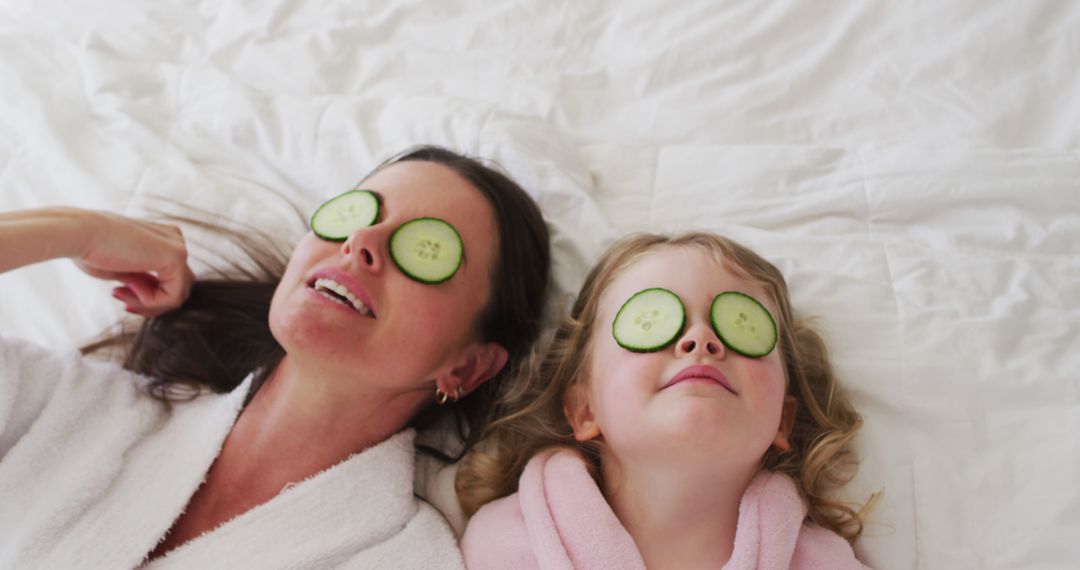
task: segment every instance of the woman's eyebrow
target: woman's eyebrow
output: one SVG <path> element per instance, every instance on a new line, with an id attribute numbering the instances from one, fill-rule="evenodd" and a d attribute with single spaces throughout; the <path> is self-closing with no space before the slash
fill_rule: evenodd
<path id="1" fill-rule="evenodd" d="M 384 195 L 377 191 L 358 187 L 357 189 L 368 191 L 375 195 L 379 203 L 379 217 L 377 222 L 385 220 L 388 209 L 386 199 Z M 467 250 L 464 242 L 464 238 L 461 238 L 462 243 L 461 254 L 462 255 L 461 266 L 466 266 L 469 260 Z M 450 224 L 456 231 L 458 231 L 456 227 Z"/>
<path id="2" fill-rule="evenodd" d="M 378 201 L 379 207 L 379 218 L 375 221 L 380 221 L 386 218 L 385 213 L 387 209 L 387 205 L 386 200 L 383 194 L 377 191 L 368 189 L 367 191 L 374 195 Z"/>

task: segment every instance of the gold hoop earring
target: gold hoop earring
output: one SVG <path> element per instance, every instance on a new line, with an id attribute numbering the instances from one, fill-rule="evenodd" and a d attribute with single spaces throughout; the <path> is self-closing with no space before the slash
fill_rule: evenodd
<path id="1" fill-rule="evenodd" d="M 445 405 L 449 398 L 449 394 L 441 390 L 440 388 L 436 387 L 435 393 L 436 395 L 436 400 L 439 405 Z"/>
<path id="2" fill-rule="evenodd" d="M 453 394 L 451 397 L 451 401 L 455 402 L 459 401 L 463 394 L 460 386 L 454 388 Z"/>

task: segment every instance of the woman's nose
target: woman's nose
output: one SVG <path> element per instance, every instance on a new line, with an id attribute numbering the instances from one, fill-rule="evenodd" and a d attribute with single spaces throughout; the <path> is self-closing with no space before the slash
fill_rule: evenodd
<path id="1" fill-rule="evenodd" d="M 383 260 L 379 242 L 382 232 L 375 231 L 371 226 L 354 231 L 343 243 L 341 251 L 343 255 L 356 261 L 358 265 L 367 270 L 374 273 L 381 271 Z"/>
<path id="2" fill-rule="evenodd" d="M 676 344 L 676 355 L 680 356 L 706 353 L 712 356 L 722 356 L 725 351 L 724 346 L 710 326 L 701 323 L 690 325 Z"/>

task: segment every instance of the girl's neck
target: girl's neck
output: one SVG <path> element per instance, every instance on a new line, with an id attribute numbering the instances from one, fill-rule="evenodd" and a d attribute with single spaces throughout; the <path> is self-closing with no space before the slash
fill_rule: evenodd
<path id="1" fill-rule="evenodd" d="M 616 515 L 635 541 L 647 567 L 651 569 L 721 567 L 730 557 L 733 551 L 741 497 L 756 472 L 754 468 L 719 467 L 706 470 L 676 464 L 644 465 L 642 461 L 621 463 L 605 454 L 603 465 L 604 492 Z"/>

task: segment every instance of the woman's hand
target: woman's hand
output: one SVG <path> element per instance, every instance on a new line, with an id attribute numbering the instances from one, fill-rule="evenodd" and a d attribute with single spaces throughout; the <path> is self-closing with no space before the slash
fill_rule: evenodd
<path id="1" fill-rule="evenodd" d="M 0 273 L 27 265 L 57 258 L 72 258 L 83 271 L 97 278 L 121 281 L 124 285 L 115 289 L 113 296 L 125 303 L 127 311 L 150 317 L 162 314 L 182 305 L 188 298 L 194 278 L 187 262 L 187 250 L 179 227 L 135 219 L 105 212 L 66 208 L 43 208 L 39 209 L 0 213 Z"/>
<path id="2" fill-rule="evenodd" d="M 87 218 L 87 242 L 73 259 L 81 270 L 96 278 L 120 281 L 124 285 L 113 289 L 113 296 L 124 303 L 127 311 L 149 317 L 160 315 L 181 306 L 189 296 L 194 277 L 187 261 L 187 250 L 181 230 L 176 226 L 151 222 L 104 212 L 89 212 Z"/>

